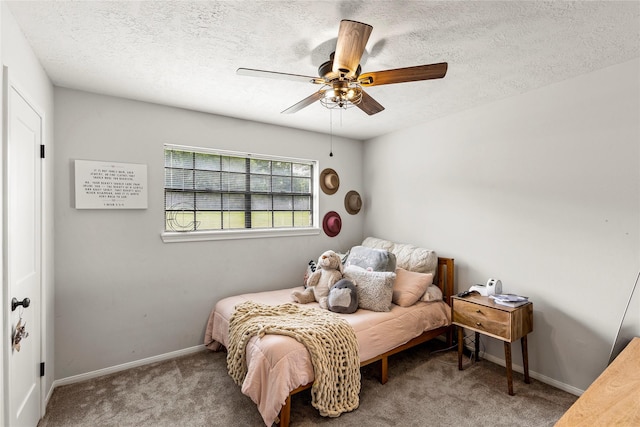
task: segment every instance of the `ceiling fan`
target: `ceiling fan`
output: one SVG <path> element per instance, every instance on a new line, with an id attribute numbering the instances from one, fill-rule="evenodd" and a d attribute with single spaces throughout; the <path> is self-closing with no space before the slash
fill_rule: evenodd
<path id="1" fill-rule="evenodd" d="M 348 108 L 352 106 L 356 106 L 366 113 L 372 116 L 385 108 L 361 88 L 364 87 L 443 78 L 446 74 L 448 66 L 446 62 L 371 72 L 361 74 L 360 61 L 373 27 L 370 25 L 350 20 L 341 20 L 335 51 L 330 55 L 330 59 L 318 68 L 319 77 L 301 75 L 245 68 L 239 68 L 236 74 L 248 76 L 273 78 L 307 82 L 322 85 L 321 89 L 290 107 L 286 109 L 281 113 L 294 113 L 319 100 L 326 108 Z"/>

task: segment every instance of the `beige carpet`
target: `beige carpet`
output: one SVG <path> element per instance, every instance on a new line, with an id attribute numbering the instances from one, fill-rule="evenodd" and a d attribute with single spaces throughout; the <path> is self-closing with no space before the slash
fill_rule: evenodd
<path id="1" fill-rule="evenodd" d="M 504 368 L 485 360 L 473 363 L 467 360 L 466 370 L 458 371 L 456 351 L 433 352 L 441 343 L 427 343 L 389 358 L 389 382 L 383 386 L 376 380 L 377 372 L 373 365 L 362 369 L 362 386 L 359 408 L 338 418 L 322 418 L 311 405 L 308 390 L 293 397 L 291 427 L 324 424 L 334 426 L 374 427 L 379 426 L 552 426 L 577 398 L 533 379 L 531 385 L 524 384 L 522 375 L 516 373 L 514 379 L 514 396 L 508 396 Z M 47 407 L 47 413 L 38 427 L 77 426 L 264 426 L 254 403 L 240 391 L 226 372 L 225 353 L 206 352 L 132 369 L 93 380 L 56 388 Z"/>

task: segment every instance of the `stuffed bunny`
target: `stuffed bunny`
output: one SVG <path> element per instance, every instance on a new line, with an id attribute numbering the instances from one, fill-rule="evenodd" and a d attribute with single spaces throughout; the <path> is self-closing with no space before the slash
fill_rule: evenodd
<path id="1" fill-rule="evenodd" d="M 309 277 L 307 281 L 307 288 L 303 291 L 295 291 L 291 294 L 293 301 L 304 304 L 316 301 L 319 302 L 322 308 L 327 308 L 327 298 L 330 288 L 338 281 L 342 278 L 343 267 L 340 256 L 333 251 L 330 250 L 325 252 L 319 257 L 316 270 Z"/>

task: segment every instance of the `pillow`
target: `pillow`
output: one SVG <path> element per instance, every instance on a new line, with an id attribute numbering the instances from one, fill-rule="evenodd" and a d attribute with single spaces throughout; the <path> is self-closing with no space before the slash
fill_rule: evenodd
<path id="1" fill-rule="evenodd" d="M 358 304 L 359 308 L 375 311 L 382 312 L 390 311 L 390 306 L 392 301 L 393 285 L 396 275 L 394 272 L 384 272 L 368 271 L 358 266 L 350 265 L 344 269 L 344 277 L 352 281 L 356 286 L 358 297 Z"/>
<path id="2" fill-rule="evenodd" d="M 393 286 L 392 298 L 392 302 L 403 307 L 408 307 L 414 304 L 421 299 L 433 281 L 433 274 L 417 273 L 400 268 L 396 268 L 396 279 Z"/>
<path id="3" fill-rule="evenodd" d="M 345 266 L 356 265 L 366 270 L 369 269 L 373 271 L 380 271 L 395 272 L 396 264 L 396 258 L 394 254 L 383 249 L 370 248 L 362 246 L 356 246 L 351 249 L 346 261 Z"/>
<path id="4" fill-rule="evenodd" d="M 350 250 L 349 250 L 345 253 L 341 253 L 337 251 L 333 251 L 337 253 L 340 258 L 343 265 L 344 266 L 350 252 Z"/>
<path id="5" fill-rule="evenodd" d="M 441 290 L 438 286 L 431 284 L 427 289 L 427 290 L 422 298 L 422 301 L 430 302 L 435 301 L 442 301 L 443 299 L 443 295 Z"/>
<path id="6" fill-rule="evenodd" d="M 408 244 L 397 243 L 373 237 L 366 237 L 362 243 L 362 246 L 386 250 L 394 254 L 396 258 L 396 267 L 400 267 L 410 271 L 425 273 L 431 273 L 435 275 L 438 263 L 438 258 L 436 252 L 428 249 L 421 248 Z"/>
<path id="7" fill-rule="evenodd" d="M 303 281 L 303 284 L 305 288 L 307 287 L 307 283 L 308 279 L 316 270 L 317 266 L 314 260 L 310 260 L 307 265 Z"/>

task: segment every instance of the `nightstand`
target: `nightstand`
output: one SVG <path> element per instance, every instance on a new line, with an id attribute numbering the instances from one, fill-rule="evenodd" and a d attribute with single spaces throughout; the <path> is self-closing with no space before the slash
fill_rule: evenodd
<path id="1" fill-rule="evenodd" d="M 479 345 L 479 333 L 504 341 L 505 361 L 509 395 L 513 395 L 513 382 L 511 348 L 511 343 L 519 339 L 521 340 L 524 375 L 524 382 L 530 384 L 528 364 L 527 334 L 533 331 L 533 304 L 529 302 L 516 308 L 495 304 L 491 298 L 472 294 L 463 298 L 456 296 L 452 296 L 452 323 L 458 327 L 458 368 L 462 371 L 462 359 L 464 343 L 463 328 L 475 331 L 475 356 L 478 361 Z"/>

